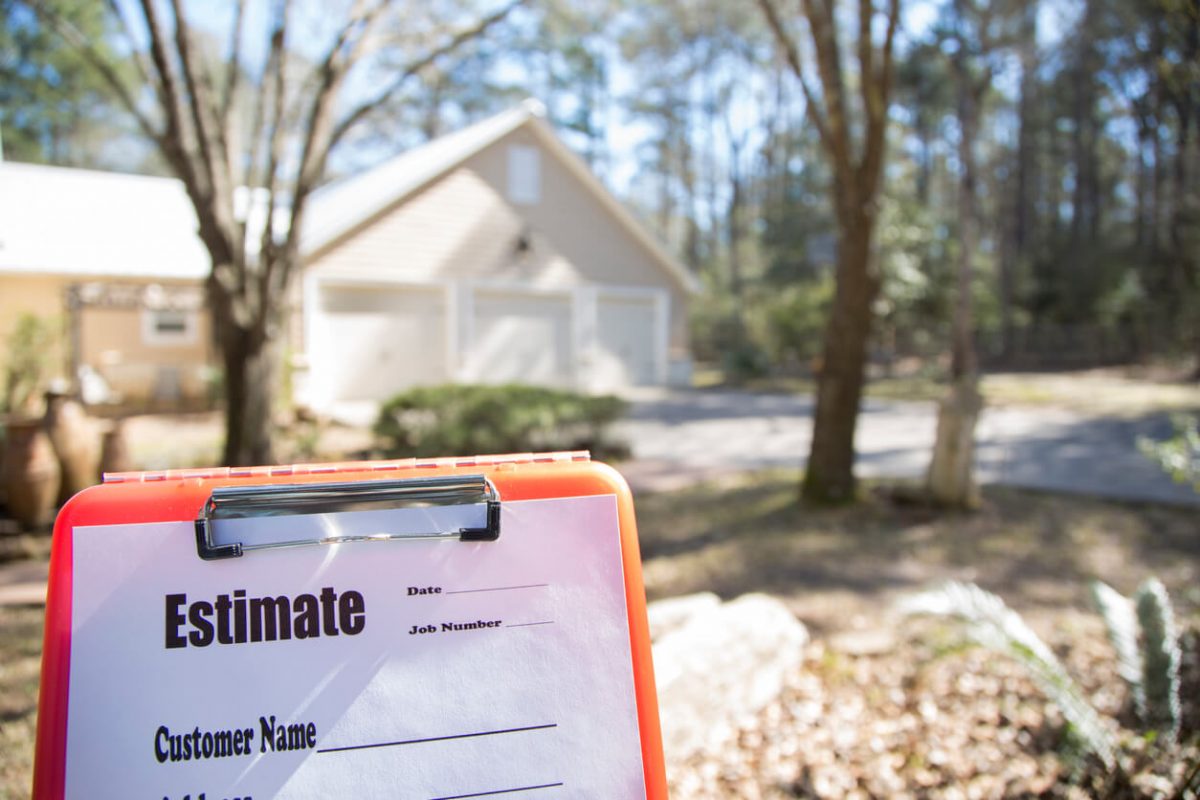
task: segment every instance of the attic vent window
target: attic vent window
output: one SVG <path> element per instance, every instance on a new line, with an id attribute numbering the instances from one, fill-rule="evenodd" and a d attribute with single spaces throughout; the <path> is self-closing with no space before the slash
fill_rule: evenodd
<path id="1" fill-rule="evenodd" d="M 511 145 L 508 150 L 508 197 L 513 203 L 521 205 L 536 205 L 541 199 L 540 153 L 536 147 L 525 145 Z"/>

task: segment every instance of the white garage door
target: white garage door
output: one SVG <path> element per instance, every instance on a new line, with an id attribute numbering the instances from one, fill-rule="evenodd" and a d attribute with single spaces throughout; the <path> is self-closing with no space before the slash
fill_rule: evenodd
<path id="1" fill-rule="evenodd" d="M 516 382 L 558 386 L 571 385 L 573 376 L 571 353 L 571 306 L 569 298 L 562 296 L 479 290 L 474 293 L 471 332 L 466 361 L 468 379 L 484 383 Z"/>
<path id="2" fill-rule="evenodd" d="M 597 304 L 597 324 L 598 354 L 595 369 L 596 381 L 602 388 L 609 389 L 621 386 L 653 385 L 657 382 L 655 304 L 652 298 L 634 297 L 601 297 Z"/>
<path id="3" fill-rule="evenodd" d="M 320 297 L 320 313 L 314 322 L 313 341 L 308 344 L 312 355 L 311 388 L 314 394 L 335 401 L 358 400 L 384 400 L 412 385 L 441 383 L 448 379 L 446 365 L 444 292 L 439 289 L 360 287 L 323 287 Z"/>

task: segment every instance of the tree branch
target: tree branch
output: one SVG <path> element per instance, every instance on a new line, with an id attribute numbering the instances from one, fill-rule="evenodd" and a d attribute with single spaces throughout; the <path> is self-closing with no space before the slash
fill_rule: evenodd
<path id="1" fill-rule="evenodd" d="M 235 17 L 230 36 L 229 52 L 224 83 L 220 117 L 224 124 L 229 120 L 230 111 L 235 101 L 241 78 L 241 44 L 243 33 L 245 4 L 244 0 L 237 0 L 235 11 Z M 231 138 L 227 133 L 227 140 Z"/>
<path id="2" fill-rule="evenodd" d="M 832 146 L 830 153 L 838 179 L 837 184 L 841 192 L 847 191 L 854 179 L 853 150 L 845 101 L 845 86 L 842 74 L 841 55 L 834 25 L 832 4 L 831 0 L 822 7 L 814 5 L 815 0 L 802 0 L 816 53 L 816 58 L 825 98 L 825 105 Z"/>
<path id="3" fill-rule="evenodd" d="M 354 125 L 389 99 L 404 83 L 440 58 L 451 53 L 466 43 L 484 34 L 488 29 L 508 16 L 514 9 L 523 4 L 525 0 L 513 0 L 509 4 L 483 18 L 473 26 L 460 30 L 442 44 L 406 66 L 392 82 L 383 90 L 351 111 L 334 129 L 330 138 L 330 148 L 338 143 Z"/>
<path id="4" fill-rule="evenodd" d="M 145 53 L 136 46 L 136 40 L 129 22 L 122 12 L 116 0 L 107 0 L 111 15 L 120 23 L 125 38 L 130 45 L 130 50 L 134 64 L 142 80 L 149 86 L 155 86 L 156 82 L 150 66 L 146 61 Z"/>
<path id="5" fill-rule="evenodd" d="M 221 95 L 216 112 L 218 126 L 217 135 L 229 161 L 230 179 L 235 182 L 240 181 L 242 169 L 237 163 L 242 154 L 241 139 L 235 107 L 241 85 L 242 75 L 241 50 L 245 15 L 245 0 L 236 0 L 235 15 L 230 34 L 225 74 L 220 91 Z"/>
<path id="6" fill-rule="evenodd" d="M 232 190 L 228 156 L 220 140 L 220 127 L 211 83 L 207 78 L 203 67 L 193 52 L 191 34 L 180 0 L 170 0 L 175 26 L 175 42 L 184 81 L 189 100 L 188 105 L 200 155 L 200 163 L 210 187 L 213 208 L 222 226 L 232 225 Z"/>
<path id="7" fill-rule="evenodd" d="M 194 138 L 186 123 L 187 116 L 178 77 L 164 47 L 166 36 L 160 24 L 153 0 L 140 0 L 149 35 L 151 59 L 159 78 L 156 84 L 166 117 L 166 129 L 161 139 L 164 157 L 175 166 L 177 172 L 187 187 L 197 198 L 206 202 L 211 192 L 211 186 L 202 186 L 188 151 L 194 143 Z"/>
<path id="8" fill-rule="evenodd" d="M 800 57 L 794 41 L 786 32 L 771 0 L 757 0 L 779 45 L 783 49 L 786 61 L 800 84 L 806 102 L 807 112 L 813 120 L 819 135 L 828 152 L 832 152 L 832 142 L 823 110 L 817 101 L 806 79 Z"/>
<path id="9" fill-rule="evenodd" d="M 860 69 L 860 89 L 865 114 L 869 115 L 874 101 L 872 94 L 876 79 L 873 60 L 874 54 L 874 42 L 872 36 L 872 20 L 874 13 L 871 0 L 859 0 L 858 7 L 858 39 L 857 46 Z"/>
<path id="10" fill-rule="evenodd" d="M 268 54 L 258 81 L 257 99 L 254 105 L 250 137 L 249 161 L 244 167 L 243 184 L 253 187 L 264 185 L 267 179 L 263 171 L 262 161 L 266 156 L 263 144 L 260 140 L 263 129 L 267 124 L 269 98 L 272 87 L 279 84 L 284 68 L 283 61 L 284 57 L 285 33 L 290 6 L 289 0 L 285 0 L 276 8 L 270 34 Z M 276 80 L 274 84 L 267 77 L 276 74 Z M 271 119 L 280 119 L 280 114 Z"/>
<path id="11" fill-rule="evenodd" d="M 364 51 L 374 25 L 388 4 L 381 0 L 365 11 L 362 2 L 355 3 L 346 23 L 339 32 L 317 71 L 319 79 L 305 123 L 305 134 L 292 193 L 289 230 L 283 248 L 286 254 L 281 258 L 274 258 L 275 245 L 272 237 L 267 253 L 262 253 L 264 268 L 261 279 L 268 292 L 275 287 L 286 287 L 296 260 L 286 255 L 297 251 L 307 197 L 323 171 L 330 146 L 329 132 L 332 125 L 333 110 L 332 105 L 342 81 Z M 280 123 L 283 113 L 279 105 L 282 94 L 280 90 L 276 95 L 276 124 Z M 268 179 L 274 186 L 276 168 L 271 168 Z M 273 187 L 269 193 L 273 204 Z M 268 222 L 268 232 L 274 227 Z"/>
<path id="12" fill-rule="evenodd" d="M 890 0 L 886 33 L 881 49 L 879 74 L 863 72 L 866 124 L 866 132 L 860 181 L 866 196 L 873 196 L 882 167 L 884 151 L 886 147 L 885 136 L 889 101 L 894 72 L 894 43 L 899 17 L 899 0 Z M 866 88 L 868 82 L 874 87 L 868 95 Z"/>
<path id="13" fill-rule="evenodd" d="M 37 16 L 52 27 L 67 43 L 76 48 L 87 63 L 97 70 L 101 78 L 113 93 L 120 104 L 133 117 L 142 133 L 162 149 L 165 134 L 155 124 L 139 107 L 129 87 L 117 72 L 115 66 L 98 52 L 94 44 L 67 20 L 39 2 L 34 2 L 31 7 Z M 147 83 L 153 83 L 147 75 Z"/>
<path id="14" fill-rule="evenodd" d="M 265 296 L 272 266 L 275 260 L 274 219 L 279 179 L 279 164 L 282 157 L 286 92 L 285 59 L 287 32 L 290 3 L 286 2 L 281 8 L 272 37 L 271 57 L 275 62 L 275 80 L 273 89 L 270 131 L 267 147 L 268 168 L 264 179 L 267 192 L 267 220 L 261 233 L 259 252 L 259 262 L 264 265 L 261 275 L 262 287 Z"/>

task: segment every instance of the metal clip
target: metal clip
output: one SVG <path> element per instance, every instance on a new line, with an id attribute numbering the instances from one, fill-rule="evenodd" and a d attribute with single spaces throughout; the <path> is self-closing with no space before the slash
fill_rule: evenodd
<path id="1" fill-rule="evenodd" d="M 239 557 L 252 550 L 354 541 L 407 539 L 454 538 L 464 541 L 496 541 L 500 533 L 500 499 L 494 485 L 483 475 L 452 476 L 351 482 L 229 486 L 215 488 L 195 522 L 197 552 L 201 559 L 212 560 Z M 238 519 L 299 514 L 319 514 L 416 506 L 433 506 L 486 503 L 486 522 L 484 527 L 413 533 L 380 533 L 300 539 L 256 544 L 241 542 L 215 544 L 212 538 L 212 524 L 222 519 Z"/>

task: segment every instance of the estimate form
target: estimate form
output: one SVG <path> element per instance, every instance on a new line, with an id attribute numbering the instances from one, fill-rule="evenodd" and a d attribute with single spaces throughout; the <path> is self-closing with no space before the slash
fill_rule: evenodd
<path id="1" fill-rule="evenodd" d="M 217 563 L 198 559 L 190 522 L 75 527 L 73 605 L 66 769 L 67 797 L 133 797 L 199 800 L 338 797 L 443 800 L 483 797 L 635 798 L 645 795 L 615 497 L 594 496 L 504 502 L 501 537 L 493 543 L 432 540 L 358 542 L 260 551 Z M 361 535 L 431 524 L 426 509 L 391 509 L 222 521 L 242 539 Z M 437 525 L 470 523 L 443 518 L 470 513 L 469 508 L 436 508 Z"/>

